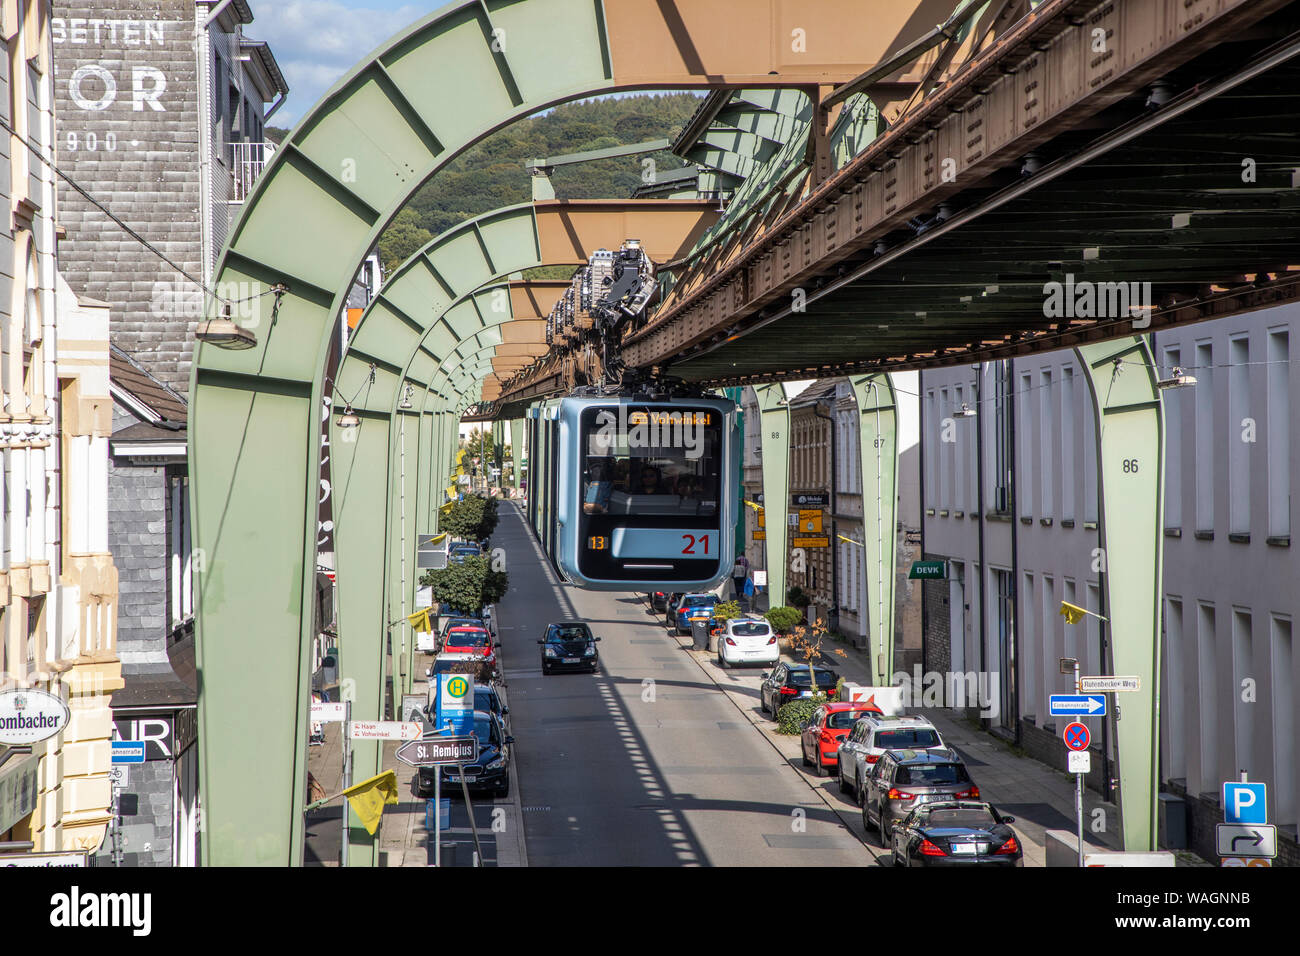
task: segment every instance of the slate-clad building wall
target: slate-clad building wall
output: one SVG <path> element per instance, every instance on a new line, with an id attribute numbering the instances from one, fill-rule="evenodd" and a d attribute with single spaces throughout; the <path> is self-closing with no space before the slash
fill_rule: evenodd
<path id="1" fill-rule="evenodd" d="M 191 0 L 83 0 L 55 3 L 52 27 L 56 68 L 55 97 L 60 120 L 60 164 L 94 196 L 190 275 L 201 276 L 203 263 L 200 205 L 199 91 L 194 41 L 196 4 Z M 61 269 L 75 292 L 112 304 L 112 341 L 137 357 L 160 379 L 182 392 L 186 391 L 197 315 L 185 315 L 192 288 L 175 271 L 63 183 L 59 189 L 60 220 L 68 235 L 60 244 Z"/>

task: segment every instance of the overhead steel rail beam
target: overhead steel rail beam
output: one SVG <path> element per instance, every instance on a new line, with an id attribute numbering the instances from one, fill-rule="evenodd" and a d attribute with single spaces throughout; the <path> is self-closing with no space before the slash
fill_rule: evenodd
<path id="1" fill-rule="evenodd" d="M 812 292 L 817 280 L 834 279 L 837 265 L 856 256 L 870 257 L 871 246 L 918 217 L 932 218 L 961 191 L 978 187 L 1012 161 L 1078 126 L 1178 66 L 1286 5 L 1285 0 L 1228 0 L 1206 7 L 1203 17 L 1166 19 L 1164 0 L 1133 0 L 1105 5 L 1093 18 L 1074 15 L 1079 6 L 1066 0 L 1049 0 L 973 63 L 797 205 L 777 225 L 716 271 L 682 276 L 669 300 L 644 328 L 633 331 L 624 341 L 628 364 L 644 367 L 667 363 L 683 351 L 753 317 L 798 286 Z M 1090 55 L 1094 29 L 1113 31 L 1109 56 Z M 1063 70 L 1057 61 L 1083 64 L 1077 71 Z"/>

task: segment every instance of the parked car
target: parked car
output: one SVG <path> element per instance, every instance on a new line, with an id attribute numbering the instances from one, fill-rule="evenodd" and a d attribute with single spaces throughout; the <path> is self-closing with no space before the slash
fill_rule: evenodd
<path id="1" fill-rule="evenodd" d="M 894 824 L 923 803 L 980 798 L 980 793 L 960 756 L 951 749 L 886 751 L 864 779 L 860 797 L 864 827 L 869 830 L 879 829 L 882 846 L 888 846 Z"/>
<path id="2" fill-rule="evenodd" d="M 501 646 L 499 642 L 494 642 L 488 629 L 478 622 L 447 627 L 443 638 L 440 652 L 446 654 L 468 654 L 481 663 L 480 680 L 487 680 L 498 672 L 498 661 L 494 651 Z"/>
<path id="3" fill-rule="evenodd" d="M 861 788 L 861 783 L 884 752 L 891 749 L 923 750 L 947 748 L 936 728 L 924 718 L 911 716 L 867 716 L 861 717 L 839 744 L 838 767 L 840 792 L 858 794 Z"/>
<path id="4" fill-rule="evenodd" d="M 678 605 L 682 597 L 684 596 L 682 592 L 667 592 L 665 599 L 666 625 L 670 627 L 674 625 L 674 616 Z"/>
<path id="5" fill-rule="evenodd" d="M 870 702 L 857 702 L 829 703 L 820 706 L 813 712 L 801 735 L 801 751 L 804 765 L 814 767 L 817 776 L 822 776 L 825 768 L 838 766 L 840 741 L 845 737 L 860 719 L 867 715 L 880 715 L 880 709 Z"/>
<path id="6" fill-rule="evenodd" d="M 764 673 L 760 689 L 760 709 L 776 720 L 781 707 L 795 699 L 812 696 L 813 675 L 807 664 L 795 664 L 780 662 L 771 673 Z M 834 690 L 839 679 L 838 674 L 828 668 L 816 667 L 815 676 L 818 691 L 825 692 Z"/>
<path id="7" fill-rule="evenodd" d="M 670 615 L 670 622 L 676 633 L 690 633 L 692 620 L 705 620 L 712 623 L 712 610 L 719 602 L 718 597 L 711 593 L 688 594 L 682 596 L 680 601 Z"/>
<path id="8" fill-rule="evenodd" d="M 536 641 L 541 647 L 541 663 L 543 675 L 548 675 L 558 670 L 587 670 L 593 673 L 598 669 L 599 656 L 596 644 L 601 638 L 593 636 L 587 624 L 583 622 L 559 622 L 549 624 L 542 639 Z"/>
<path id="9" fill-rule="evenodd" d="M 510 784 L 509 773 L 514 737 L 506 733 L 500 718 L 491 712 L 475 710 L 473 734 L 479 739 L 479 757 L 473 762 L 462 765 L 464 781 L 470 790 L 490 790 L 495 797 L 509 796 Z M 423 767 L 419 769 L 419 791 L 423 796 L 433 789 L 435 774 L 441 772 L 444 794 L 449 786 L 460 789 L 462 769 L 456 765 L 443 765 L 439 767 Z"/>
<path id="10" fill-rule="evenodd" d="M 974 866 L 1017 867 L 1022 865 L 1022 850 L 1013 829 L 1009 826 L 1016 818 L 1001 815 L 987 802 L 945 801 L 924 804 L 911 811 L 894 829 L 891 845 L 894 866 Z"/>
<path id="11" fill-rule="evenodd" d="M 724 623 L 717 634 L 718 665 L 725 667 L 734 665 L 755 663 L 774 665 L 780 660 L 780 653 L 777 635 L 768 622 L 760 618 L 735 618 Z"/>
<path id="12" fill-rule="evenodd" d="M 652 610 L 656 612 L 666 612 L 668 609 L 668 603 L 671 598 L 680 598 L 680 592 L 674 592 L 654 591 L 648 593 L 648 596 Z"/>
<path id="13" fill-rule="evenodd" d="M 450 547 L 448 559 L 450 563 L 461 563 L 468 557 L 482 557 L 482 548 L 477 544 L 464 543 L 460 544 L 455 544 Z"/>

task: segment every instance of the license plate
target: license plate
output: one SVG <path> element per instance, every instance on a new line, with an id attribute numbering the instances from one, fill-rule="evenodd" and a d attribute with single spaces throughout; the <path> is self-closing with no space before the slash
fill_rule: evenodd
<path id="1" fill-rule="evenodd" d="M 956 843 L 951 845 L 951 852 L 955 855 L 975 855 L 977 851 L 977 844 L 969 843 Z"/>
<path id="2" fill-rule="evenodd" d="M 574 658 L 564 658 L 561 663 L 568 664 L 576 664 L 580 662 L 580 658 L 572 657 Z"/>
<path id="3" fill-rule="evenodd" d="M 447 777 L 448 781 L 452 783 L 460 782 L 461 778 L 457 775 L 453 774 Z"/>
<path id="4" fill-rule="evenodd" d="M 802 698 L 807 698 L 813 696 L 811 691 L 804 691 L 798 695 Z"/>

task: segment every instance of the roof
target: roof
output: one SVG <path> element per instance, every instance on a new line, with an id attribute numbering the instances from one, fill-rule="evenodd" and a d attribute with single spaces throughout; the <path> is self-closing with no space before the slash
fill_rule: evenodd
<path id="1" fill-rule="evenodd" d="M 123 688 L 113 691 L 110 706 L 114 709 L 152 707 L 187 706 L 197 703 L 197 685 L 193 636 L 189 635 L 167 648 L 170 665 L 164 663 L 136 666 L 128 664 L 123 666 Z"/>
<path id="2" fill-rule="evenodd" d="M 834 400 L 836 389 L 840 380 L 838 377 L 815 382 L 793 399 L 790 404 L 792 408 L 814 404 L 820 401 Z"/>
<path id="3" fill-rule="evenodd" d="M 960 755 L 950 748 L 943 748 L 935 750 L 888 750 L 887 753 L 891 755 L 901 764 L 913 765 L 917 764 L 964 763 Z"/>
<path id="4" fill-rule="evenodd" d="M 240 45 L 241 51 L 255 53 L 263 69 L 280 94 L 285 95 L 289 94 L 289 86 L 267 42 L 248 39 L 242 39 Z"/>
<path id="5" fill-rule="evenodd" d="M 153 376 L 127 352 L 115 345 L 110 345 L 110 382 L 112 386 L 126 393 L 148 412 L 142 417 L 155 419 L 152 423 L 174 431 L 185 428 L 188 416 L 187 403 L 183 397 Z"/>

